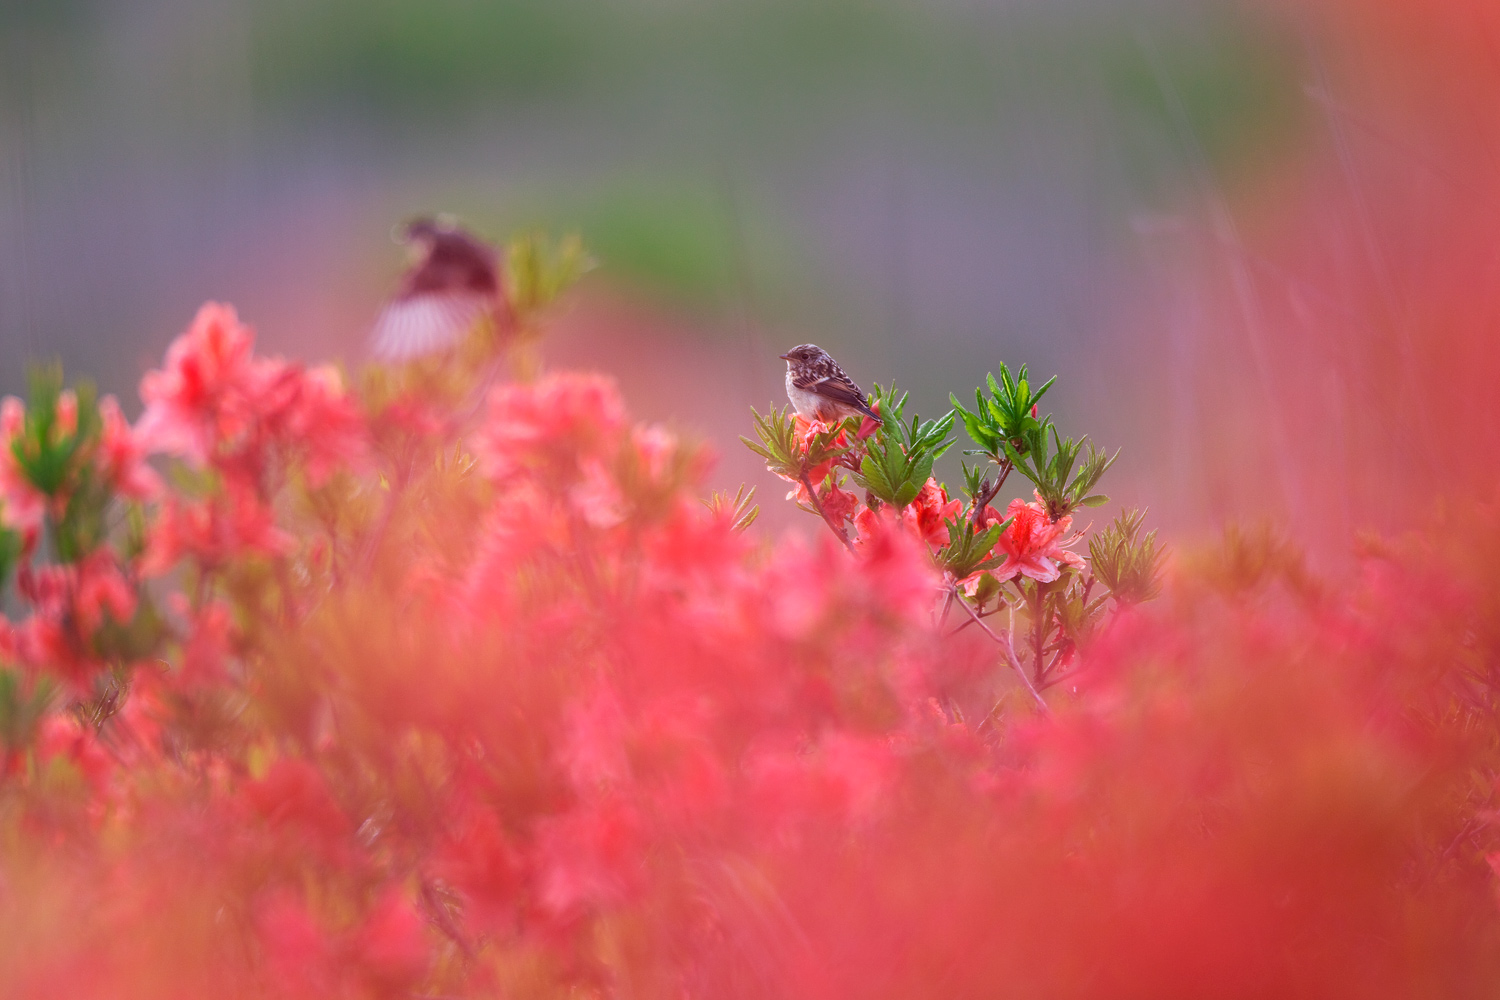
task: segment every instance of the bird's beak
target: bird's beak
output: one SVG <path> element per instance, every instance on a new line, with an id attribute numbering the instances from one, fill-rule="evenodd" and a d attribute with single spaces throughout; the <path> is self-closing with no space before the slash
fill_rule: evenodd
<path id="1" fill-rule="evenodd" d="M 783 354 L 779 355 L 780 359 L 785 360 L 790 360 L 790 354 Z"/>

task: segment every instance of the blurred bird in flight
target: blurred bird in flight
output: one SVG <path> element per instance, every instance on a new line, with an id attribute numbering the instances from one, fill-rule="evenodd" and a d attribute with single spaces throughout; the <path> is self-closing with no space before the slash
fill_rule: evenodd
<path id="1" fill-rule="evenodd" d="M 802 344 L 779 356 L 788 362 L 785 383 L 788 397 L 798 414 L 805 419 L 831 423 L 858 413 L 871 417 L 878 423 L 882 419 L 870 406 L 863 391 L 827 352 L 813 344 Z"/>
<path id="2" fill-rule="evenodd" d="M 374 354 L 388 361 L 404 361 L 442 351 L 457 345 L 485 317 L 499 324 L 506 310 L 495 248 L 463 229 L 450 216 L 414 219 L 400 230 L 401 239 L 413 249 L 413 264 L 402 277 L 400 287 L 378 316 L 370 338 Z"/>

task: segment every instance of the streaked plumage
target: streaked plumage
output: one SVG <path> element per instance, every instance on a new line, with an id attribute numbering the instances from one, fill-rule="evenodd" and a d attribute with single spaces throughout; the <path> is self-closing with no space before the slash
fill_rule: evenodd
<path id="1" fill-rule="evenodd" d="M 402 236 L 419 254 L 414 266 L 404 275 L 399 289 L 377 318 L 370 338 L 373 352 L 390 361 L 402 361 L 452 348 L 485 316 L 499 317 L 503 304 L 496 250 L 449 220 L 418 219 L 405 226 Z"/>
<path id="2" fill-rule="evenodd" d="M 879 421 L 879 416 L 870 407 L 864 392 L 843 370 L 827 352 L 812 344 L 802 344 L 779 356 L 787 362 L 786 389 L 789 400 L 798 413 L 806 419 L 833 422 L 859 412 Z"/>

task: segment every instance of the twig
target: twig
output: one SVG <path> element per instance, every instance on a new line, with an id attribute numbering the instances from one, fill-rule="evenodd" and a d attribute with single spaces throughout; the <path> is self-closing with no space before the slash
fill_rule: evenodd
<path id="1" fill-rule="evenodd" d="M 957 604 L 963 608 L 975 624 L 1000 645 L 1009 664 L 1020 678 L 1023 684 L 1044 713 L 1050 711 L 1046 703 L 1026 673 L 1015 652 L 1008 635 L 1003 638 L 988 626 L 969 604 L 957 595 L 956 586 L 951 588 L 951 592 L 957 597 Z"/>
<path id="2" fill-rule="evenodd" d="M 965 629 L 975 622 L 972 620 L 967 620 L 950 631 L 946 633 L 945 638 L 952 637 Z M 991 611 L 978 613 L 975 617 L 981 619 L 991 617 L 999 613 L 1000 608 Z"/>
<path id="3" fill-rule="evenodd" d="M 818 497 L 817 493 L 812 486 L 804 470 L 799 477 L 802 484 L 807 491 L 810 500 L 816 512 L 850 552 L 854 553 L 854 546 L 840 526 L 835 525 L 824 509 Z"/>
<path id="4" fill-rule="evenodd" d="M 1041 669 L 1036 682 L 1042 690 L 1048 686 L 1047 680 L 1056 667 L 1064 652 L 1064 640 L 1060 639 L 1058 644 L 1052 650 L 1053 654 L 1045 669 Z"/>
<path id="5" fill-rule="evenodd" d="M 1080 665 L 1059 675 L 1047 678 L 1041 685 L 1041 689 L 1044 690 L 1062 683 L 1074 677 L 1085 669 Z"/>
<path id="6" fill-rule="evenodd" d="M 970 518 L 971 524 L 977 529 L 986 510 L 993 499 L 1000 491 L 1013 468 L 1012 461 L 1008 458 L 998 463 L 1001 472 L 993 485 L 989 484 L 987 478 L 982 485 L 980 490 L 974 497 L 971 505 Z"/>
<path id="7" fill-rule="evenodd" d="M 432 923 L 457 946 L 465 958 L 472 961 L 475 956 L 473 947 L 453 920 L 450 913 L 431 882 L 424 877 L 421 881 L 421 899 Z"/>

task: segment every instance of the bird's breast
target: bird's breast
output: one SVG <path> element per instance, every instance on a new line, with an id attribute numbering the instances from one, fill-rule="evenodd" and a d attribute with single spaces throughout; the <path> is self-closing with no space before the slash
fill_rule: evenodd
<path id="1" fill-rule="evenodd" d="M 788 398 L 796 412 L 806 420 L 813 421 L 831 422 L 842 418 L 845 414 L 844 409 L 837 402 L 817 393 L 800 388 L 794 384 L 792 375 L 789 371 L 786 377 L 786 390 Z"/>

